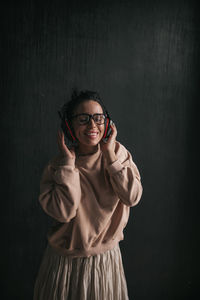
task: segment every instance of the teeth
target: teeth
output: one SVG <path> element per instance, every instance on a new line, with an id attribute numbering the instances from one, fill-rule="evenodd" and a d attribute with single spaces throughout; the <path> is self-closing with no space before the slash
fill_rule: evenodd
<path id="1" fill-rule="evenodd" d="M 96 136 L 98 134 L 96 133 L 87 133 L 87 135 Z"/>

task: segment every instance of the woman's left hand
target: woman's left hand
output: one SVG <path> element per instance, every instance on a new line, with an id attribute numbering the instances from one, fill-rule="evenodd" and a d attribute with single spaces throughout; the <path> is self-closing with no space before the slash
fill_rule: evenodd
<path id="1" fill-rule="evenodd" d="M 101 140 L 100 145 L 102 152 L 107 153 L 115 153 L 115 143 L 117 134 L 117 130 L 115 124 L 113 123 L 111 124 L 110 124 L 112 132 L 111 133 L 107 141 L 108 142 L 103 142 L 105 141 Z"/>

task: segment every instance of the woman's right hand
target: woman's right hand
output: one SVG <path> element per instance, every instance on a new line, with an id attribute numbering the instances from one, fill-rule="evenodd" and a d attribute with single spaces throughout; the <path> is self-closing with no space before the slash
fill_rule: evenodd
<path id="1" fill-rule="evenodd" d="M 62 156 L 70 158 L 74 158 L 75 160 L 75 156 L 76 157 L 74 148 L 70 149 L 66 146 L 64 138 L 64 134 L 63 131 L 59 130 L 58 129 L 57 139 L 59 150 Z"/>

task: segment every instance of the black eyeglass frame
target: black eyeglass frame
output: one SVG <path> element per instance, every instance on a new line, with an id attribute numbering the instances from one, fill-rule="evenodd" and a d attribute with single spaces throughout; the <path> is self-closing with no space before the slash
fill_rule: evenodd
<path id="1" fill-rule="evenodd" d="M 101 113 L 98 113 L 91 115 L 92 114 L 82 113 L 81 114 L 77 114 L 72 116 L 72 119 L 77 117 L 80 116 L 89 116 L 89 118 L 88 122 L 87 122 L 83 124 L 80 124 L 79 122 L 80 127 L 81 125 L 85 125 L 89 123 L 91 119 L 91 117 L 94 121 L 96 124 L 100 125 L 104 124 L 105 122 L 106 117 L 105 114 Z M 98 115 L 103 116 L 104 122 L 100 124 L 99 124 L 96 122 L 95 122 L 94 117 L 95 116 L 100 116 Z"/>

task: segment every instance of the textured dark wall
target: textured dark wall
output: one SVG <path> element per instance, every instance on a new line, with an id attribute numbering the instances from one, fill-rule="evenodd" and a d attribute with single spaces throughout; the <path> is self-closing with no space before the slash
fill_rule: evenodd
<path id="1" fill-rule="evenodd" d="M 51 222 L 41 209 L 38 202 L 39 184 L 42 171 L 48 160 L 57 153 L 56 135 L 58 124 L 57 109 L 68 99 L 72 87 L 99 90 L 118 128 L 118 140 L 130 150 L 142 176 L 144 192 L 141 202 L 137 207 L 131 209 L 130 219 L 125 230 L 125 239 L 120 243 L 128 286 L 130 299 L 149 300 L 193 299 L 194 293 L 197 289 L 197 272 L 195 266 L 198 254 L 197 249 L 198 241 L 197 228 L 199 224 L 197 205 L 196 141 L 198 80 L 199 58 L 199 30 L 197 5 L 195 1 L 136 1 L 130 0 L 96 1 L 80 1 L 75 0 L 59 2 L 27 1 L 23 3 L 11 1 L 1 4 L 1 19 L 3 31 L 1 46 L 2 53 L 1 58 L 1 104 L 2 153 L 1 174 L 2 190 L 6 195 L 1 197 L 2 270 L 5 299 L 31 299 L 35 278 L 46 243 L 46 234 Z"/>

